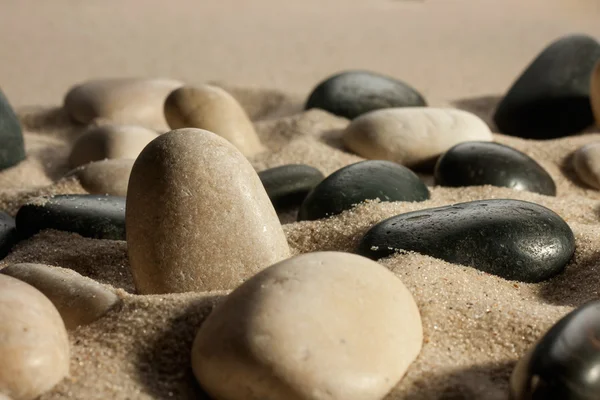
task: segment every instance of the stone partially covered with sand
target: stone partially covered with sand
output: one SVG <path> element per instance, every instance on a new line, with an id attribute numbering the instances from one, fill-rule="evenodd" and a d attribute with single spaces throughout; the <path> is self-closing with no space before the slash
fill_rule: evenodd
<path id="1" fill-rule="evenodd" d="M 16 400 L 32 400 L 51 389 L 69 373 L 69 343 L 65 326 L 60 315 L 50 300 L 35 288 L 17 279 L 4 275 L 0 275 L 0 359 L 3 363 L 0 367 L 0 392 Z"/>
<path id="2" fill-rule="evenodd" d="M 171 131 L 157 138 L 146 147 L 135 162 L 129 182 L 126 212 L 126 230 L 129 260 L 137 290 L 142 294 L 233 289 L 259 271 L 289 256 L 289 247 L 276 213 L 256 172 L 247 160 L 232 144 L 215 134 L 204 130 L 189 128 Z"/>
<path id="3" fill-rule="evenodd" d="M 139 126 L 127 125 L 103 125 L 101 126 L 91 127 L 76 140 L 72 148 L 69 160 L 70 165 L 74 168 L 94 161 L 98 161 L 106 159 L 135 159 L 148 143 L 158 136 L 157 132 Z"/>
<path id="4" fill-rule="evenodd" d="M 126 197 L 128 182 L 135 159 L 108 159 L 94 162 L 83 165 L 68 173 L 66 177 L 75 177 L 86 191 L 91 194 L 103 194 Z"/>
<path id="5" fill-rule="evenodd" d="M 176 90 L 168 96 L 165 102 L 165 115 L 169 126 L 173 129 L 192 127 L 206 130 L 216 133 L 229 141 L 243 154 L 248 158 L 264 150 L 251 121 L 245 111 L 235 98 L 226 91 L 218 87 L 209 85 L 203 85 L 195 87 L 183 87 Z"/>
<path id="6" fill-rule="evenodd" d="M 389 160 L 408 167 L 414 167 L 430 163 L 441 154 L 457 144 L 466 141 L 492 141 L 491 131 L 484 121 L 475 115 L 461 110 L 418 107 L 410 108 L 395 108 L 373 111 L 356 118 L 346 129 L 343 134 L 343 139 L 346 146 L 359 155 L 368 159 Z"/>
<path id="7" fill-rule="evenodd" d="M 301 255 L 274 265 L 258 274 L 231 293 L 224 302 L 214 310 L 198 331 L 192 350 L 192 365 L 195 375 L 203 388 L 215 398 L 227 400 L 248 399 L 288 399 L 375 400 L 382 399 L 397 383 L 420 352 L 423 336 L 419 311 L 411 294 L 397 277 L 386 268 L 361 256 L 338 252 L 319 252 Z"/>
<path id="8" fill-rule="evenodd" d="M 163 109 L 165 98 L 174 90 L 184 84 L 176 80 L 164 79 L 118 78 L 108 79 L 92 80 L 78 85 L 70 89 L 64 100 L 64 106 L 69 115 L 77 121 L 86 124 L 98 119 L 104 120 L 119 124 L 129 124 L 138 125 L 164 132 L 168 127 L 165 120 Z"/>
<path id="9" fill-rule="evenodd" d="M 590 86 L 590 97 L 591 105 L 596 125 L 600 127 L 600 60 L 595 66 L 591 75 Z"/>
<path id="10" fill-rule="evenodd" d="M 573 166 L 577 174 L 581 181 L 594 188 L 600 190 L 600 142 L 594 142 L 586 145 L 578 149 L 573 155 Z"/>
<path id="11" fill-rule="evenodd" d="M 1 270 L 1 274 L 11 276 L 29 284 L 37 289 L 50 299 L 60 314 L 67 329 L 73 329 L 79 326 L 91 323 L 102 317 L 109 310 L 119 303 L 119 299 L 115 293 L 93 280 L 83 276 L 72 270 L 40 264 L 21 263 L 11 265 Z"/>

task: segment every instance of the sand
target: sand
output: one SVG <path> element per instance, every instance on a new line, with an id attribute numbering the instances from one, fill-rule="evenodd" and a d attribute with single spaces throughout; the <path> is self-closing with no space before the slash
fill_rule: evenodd
<path id="1" fill-rule="evenodd" d="M 488 122 L 499 98 L 525 66 L 548 43 L 563 34 L 578 32 L 600 37 L 600 6 L 597 0 L 359 0 L 308 0 L 300 2 L 222 0 L 218 2 L 113 0 L 90 2 L 59 0 L 51 2 L 3 2 L 0 6 L 0 45 L 7 57 L 0 65 L 1 86 L 19 113 L 25 132 L 28 159 L 16 167 L 0 173 L 0 208 L 14 215 L 23 202 L 39 194 L 86 193 L 76 181 L 60 179 L 68 170 L 67 159 L 70 147 L 85 127 L 73 124 L 59 106 L 69 86 L 92 78 L 132 76 L 167 77 L 194 83 L 219 81 L 238 98 L 251 116 L 268 152 L 251 160 L 257 171 L 288 163 L 307 163 L 328 174 L 343 166 L 363 159 L 343 149 L 339 133 L 349 122 L 317 110 L 302 112 L 302 101 L 319 80 L 341 69 L 365 68 L 398 77 L 418 88 L 434 106 L 451 106 L 474 112 Z M 576 254 L 562 275 L 541 284 L 517 283 L 417 254 L 400 255 L 380 261 L 398 275 L 413 294 L 423 317 L 425 341 L 421 354 L 387 399 L 506 399 L 509 375 L 517 360 L 539 336 L 565 313 L 586 301 L 600 297 L 600 192 L 585 187 L 575 176 L 569 162 L 572 151 L 585 144 L 600 140 L 600 130 L 591 129 L 587 134 L 543 142 L 494 135 L 495 140 L 525 152 L 545 167 L 557 183 L 558 196 L 552 197 L 494 187 L 431 188 L 431 200 L 420 203 L 368 203 L 328 220 L 295 223 L 295 209 L 279 216 L 294 254 L 323 250 L 352 251 L 363 233 L 376 222 L 398 213 L 477 199 L 509 198 L 533 201 L 554 210 L 568 222 L 576 236 Z M 41 399 L 189 399 L 204 398 L 191 373 L 189 354 L 193 338 L 202 321 L 227 293 L 195 293 L 153 296 L 136 296 L 129 271 L 125 242 L 94 240 L 63 232 L 45 231 L 18 245 L 0 264 L 0 268 L 16 262 L 37 262 L 69 268 L 116 289 L 124 304 L 97 322 L 69 333 L 72 351 L 71 375 Z M 431 185 L 431 176 L 422 176 Z"/>

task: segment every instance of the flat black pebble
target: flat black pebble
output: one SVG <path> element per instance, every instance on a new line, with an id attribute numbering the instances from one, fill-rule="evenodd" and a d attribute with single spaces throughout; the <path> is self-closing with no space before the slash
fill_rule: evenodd
<path id="1" fill-rule="evenodd" d="M 509 90 L 496 109 L 494 119 L 501 133 L 527 138 L 538 139 L 557 138 L 577 133 L 593 124 L 594 119 L 590 103 L 590 78 L 594 66 L 600 58 L 600 45 L 593 37 L 582 35 L 571 35 L 559 39 L 548 46 L 526 69 Z"/>
<path id="2" fill-rule="evenodd" d="M 23 135 L 20 123 L 16 115 L 2 91 L 0 89 L 0 171 L 14 166 L 26 158 L 25 152 Z"/>
<path id="3" fill-rule="evenodd" d="M 51 197 L 37 198 L 22 206 L 17 213 L 16 220 L 17 231 L 20 238 L 28 238 L 45 229 L 50 229 L 73 232 L 85 237 L 100 239 L 125 240 L 125 197 L 98 195 L 59 195 Z"/>
<path id="4" fill-rule="evenodd" d="M 298 220 L 315 220 L 338 214 L 366 200 L 372 200 L 378 198 L 382 201 L 423 201 L 429 199 L 429 191 L 424 183 L 409 169 L 393 162 L 377 160 L 363 161 L 341 168 L 326 178 L 310 192 L 302 204 L 299 210 Z"/>
<path id="5" fill-rule="evenodd" d="M 467 186 L 490 185 L 534 192 L 551 196 L 556 196 L 556 186 L 550 175 L 534 160 L 522 152 L 505 145 L 489 142 L 463 142 L 451 148 L 439 158 L 435 168 L 434 176 L 436 185 L 455 187 Z"/>
<path id="6" fill-rule="evenodd" d="M 510 384 L 510 395 L 512 400 L 596 400 L 600 398 L 600 333 L 600 301 L 596 300 L 585 304 L 568 314 L 556 323 L 518 363 L 512 374 Z"/>
<path id="7" fill-rule="evenodd" d="M 406 213 L 384 220 L 370 229 L 360 242 L 357 253 L 375 260 L 391 255 L 397 250 L 413 251 L 455 263 L 472 267 L 507 279 L 528 282 L 540 282 L 560 273 L 572 257 L 575 246 L 574 235 L 567 223 L 554 212 L 538 204 L 517 200 L 496 199 L 470 202 Z"/>
<path id="8" fill-rule="evenodd" d="M 303 164 L 290 164 L 265 170 L 257 173 L 262 182 L 271 201 L 276 209 L 284 209 L 300 205 L 309 192 L 324 179 L 324 175 L 317 169 L 311 166 Z"/>
<path id="9" fill-rule="evenodd" d="M 318 108 L 343 117 L 351 119 L 373 110 L 396 107 L 412 107 L 427 106 L 426 101 L 420 93 L 402 81 L 372 72 L 366 71 L 346 71 L 329 77 L 323 81 L 313 90 L 308 99 L 305 109 Z"/>
<path id="10" fill-rule="evenodd" d="M 15 220 L 9 215 L 4 212 L 0 212 L 0 260 L 7 256 L 14 245 L 17 241 L 17 233 L 16 229 Z"/>

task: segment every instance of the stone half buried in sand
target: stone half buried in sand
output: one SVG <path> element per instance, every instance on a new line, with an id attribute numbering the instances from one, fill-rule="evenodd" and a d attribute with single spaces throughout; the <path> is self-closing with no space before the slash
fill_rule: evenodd
<path id="1" fill-rule="evenodd" d="M 374 72 L 364 71 L 346 71 L 329 77 L 315 87 L 306 102 L 305 109 L 317 108 L 322 109 L 336 115 L 351 119 L 355 118 L 363 114 L 377 109 L 399 107 L 423 107 L 427 105 L 425 100 L 421 94 L 404 82 Z"/>
<path id="2" fill-rule="evenodd" d="M 324 179 L 322 172 L 311 166 L 303 164 L 288 164 L 259 172 L 259 176 L 271 201 L 276 209 L 288 209 L 292 207 L 300 205 L 310 191 Z"/>
<path id="3" fill-rule="evenodd" d="M 0 358 L 2 362 L 0 369 L 0 392 L 16 400 L 32 400 L 51 389 L 68 374 L 70 361 L 69 340 L 64 324 L 59 313 L 49 299 L 36 289 L 20 280 L 0 274 Z"/>
<path id="4" fill-rule="evenodd" d="M 135 159 L 147 144 L 159 135 L 152 130 L 138 126 L 128 125 L 103 125 L 99 126 L 91 127 L 76 140 L 72 148 L 69 158 L 69 164 L 73 168 L 92 162 L 107 159 Z"/>
<path id="5" fill-rule="evenodd" d="M 87 124 L 98 119 L 118 124 L 128 124 L 137 125 L 163 132 L 168 129 L 163 110 L 165 100 L 169 93 L 183 85 L 180 81 L 165 79 L 114 78 L 87 81 L 70 89 L 64 100 L 64 108 L 71 117 L 81 123 Z"/>
<path id="6" fill-rule="evenodd" d="M 425 167 L 432 166 L 436 158 L 456 144 L 467 141 L 492 141 L 492 134 L 486 123 L 474 114 L 456 109 L 422 108 L 397 108 L 374 111 L 366 114 L 352 121 L 343 133 L 344 144 L 351 150 L 363 157 L 370 159 L 388 160 L 410 167 Z"/>
<path id="7" fill-rule="evenodd" d="M 595 300 L 581 306 L 568 314 L 556 323 L 531 349 L 518 363 L 513 371 L 510 382 L 510 400 L 528 400 L 533 399 L 556 400 L 572 399 L 581 400 L 598 400 L 600 391 L 600 376 L 597 372 L 600 368 L 600 301 Z"/>
<path id="8" fill-rule="evenodd" d="M 591 187 L 600 190 L 600 142 L 595 142 L 586 145 L 578 149 L 573 155 L 572 160 L 575 171 L 580 180 Z"/>
<path id="9" fill-rule="evenodd" d="M 92 162 L 81 166 L 67 173 L 64 178 L 72 177 L 78 180 L 82 187 L 90 194 L 99 194 L 126 197 L 128 182 L 135 159 L 111 159 L 100 161 Z"/>
<path id="10" fill-rule="evenodd" d="M 249 162 L 231 143 L 214 133 L 199 129 L 190 128 L 171 131 L 158 137 L 145 148 L 135 162 L 129 182 L 126 215 L 128 253 L 132 272 L 137 290 L 142 294 L 233 289 L 253 275 L 268 266 L 289 256 L 289 247 L 276 213 L 257 174 Z"/>
<path id="11" fill-rule="evenodd" d="M 368 259 L 347 253 L 317 252 L 298 256 L 276 264 L 256 275 L 236 289 L 211 313 L 198 332 L 192 348 L 192 369 L 201 386 L 213 397 L 224 400 L 251 399 L 277 400 L 332 399 L 357 400 L 382 399 L 397 383 L 420 352 L 423 336 L 419 311 L 411 294 L 397 277 L 386 268 Z"/>
<path id="12" fill-rule="evenodd" d="M 600 59 L 594 67 L 590 81 L 590 97 L 592 109 L 596 125 L 600 127 Z"/>
<path id="13" fill-rule="evenodd" d="M 171 129 L 176 129 L 189 127 L 202 129 L 215 133 L 229 141 L 246 157 L 250 157 L 264 150 L 251 121 L 246 112 L 235 98 L 222 88 L 210 85 L 203 85 L 195 87 L 186 86 L 173 91 L 165 101 L 164 110 L 167 121 Z"/>
<path id="14" fill-rule="evenodd" d="M 507 92 L 495 111 L 494 120 L 501 133 L 532 139 L 552 139 L 578 133 L 593 124 L 594 118 L 590 101 L 590 80 L 594 66 L 600 59 L 600 45 L 594 38 L 584 35 L 569 35 L 561 38 L 550 44 L 526 69 Z"/>
<path id="15" fill-rule="evenodd" d="M 26 158 L 24 144 L 24 140 L 20 123 L 16 115 L 3 92 L 0 89 L 0 171 L 16 165 Z"/>
<path id="16" fill-rule="evenodd" d="M 397 251 L 412 251 L 438 258 L 452 263 L 466 265 L 506 279 L 527 282 L 539 282 L 548 279 L 562 271 L 573 255 L 575 247 L 574 235 L 567 223 L 552 211 L 538 204 L 518 200 L 495 199 L 470 202 L 406 213 L 382 221 L 368 231 L 359 244 L 358 253 L 373 259 L 379 259 L 393 254 Z"/>
<path id="17" fill-rule="evenodd" d="M 11 216 L 4 212 L 0 211 L 0 259 L 6 257 L 12 248 L 16 243 L 18 239 L 15 220 Z"/>
<path id="18" fill-rule="evenodd" d="M 534 160 L 525 154 L 508 146 L 496 143 L 486 142 L 463 142 L 451 148 L 439 158 L 435 168 L 434 176 L 436 185 L 455 187 L 490 185 L 534 192 L 550 196 L 556 196 L 556 186 L 551 176 Z"/>
<path id="19" fill-rule="evenodd" d="M 311 191 L 301 205 L 298 216 L 298 221 L 320 219 L 339 214 L 366 200 L 395 201 L 423 201 L 429 199 L 429 191 L 426 186 L 417 175 L 407 168 L 392 162 L 377 160 L 367 160 L 343 167 L 326 178 Z"/>
<path id="20" fill-rule="evenodd" d="M 60 314 L 67 329 L 73 329 L 79 326 L 90 324 L 100 318 L 121 301 L 113 291 L 93 280 L 83 276 L 72 270 L 63 268 L 39 264 L 22 263 L 20 264 L 13 264 L 0 270 L 0 274 L 8 275 L 27 283 L 42 292 L 54 305 Z"/>
<path id="21" fill-rule="evenodd" d="M 92 195 L 57 195 L 49 197 L 40 197 L 30 200 L 19 209 L 16 216 L 17 233 L 20 239 L 26 239 L 45 229 L 51 229 L 76 233 L 82 236 L 96 239 L 125 240 L 125 198 L 116 196 Z"/>

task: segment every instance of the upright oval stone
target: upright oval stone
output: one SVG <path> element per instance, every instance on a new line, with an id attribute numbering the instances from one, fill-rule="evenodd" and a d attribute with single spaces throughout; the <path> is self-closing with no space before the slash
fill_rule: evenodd
<path id="1" fill-rule="evenodd" d="M 318 252 L 298 256 L 274 265 L 256 275 L 235 290 L 209 316 L 200 328 L 192 347 L 192 366 L 196 377 L 205 390 L 216 399 L 231 400 L 251 398 L 268 400 L 283 399 L 295 400 L 308 399 L 378 400 L 383 398 L 397 383 L 420 352 L 422 341 L 422 329 L 419 311 L 410 293 L 394 274 L 379 264 L 352 254 L 332 252 Z"/>
<path id="2" fill-rule="evenodd" d="M 344 167 L 330 175 L 312 190 L 304 200 L 299 210 L 298 220 L 315 220 L 338 214 L 366 200 L 378 199 L 382 201 L 423 201 L 429 199 L 429 191 L 424 183 L 409 169 L 397 164 L 388 161 L 372 160 L 367 160 Z"/>
<path id="3" fill-rule="evenodd" d="M 479 117 L 465 111 L 452 109 L 420 108 L 396 108 L 371 112 L 356 119 L 347 127 L 343 134 L 343 141 L 348 148 L 364 158 L 388 160 L 410 167 L 420 167 L 433 163 L 438 156 L 456 144 L 467 141 L 492 141 L 492 135 L 490 129 Z"/>
<path id="4" fill-rule="evenodd" d="M 139 126 L 119 125 L 102 125 L 104 126 L 93 127 L 89 129 L 76 140 L 71 151 L 69 162 L 73 168 L 92 162 L 107 159 L 135 159 L 148 143 L 158 136 L 157 132 Z"/>
<path id="5" fill-rule="evenodd" d="M 567 223 L 551 210 L 537 204 L 518 200 L 497 199 L 476 201 L 406 213 L 384 220 L 370 229 L 359 243 L 358 253 L 373 259 L 380 259 L 401 250 L 418 252 L 453 263 L 466 265 L 506 279 L 527 282 L 540 282 L 560 273 L 572 257 L 575 247 L 574 235 Z"/>
<path id="6" fill-rule="evenodd" d="M 594 38 L 584 35 L 569 35 L 561 38 L 550 44 L 526 69 L 509 90 L 496 109 L 494 117 L 494 121 L 502 133 L 532 139 L 551 139 L 577 133 L 593 124 L 594 119 L 590 102 L 590 80 L 594 66 L 600 59 L 600 45 Z"/>
<path id="7" fill-rule="evenodd" d="M 79 326 L 89 324 L 97 320 L 121 301 L 115 293 L 92 279 L 83 276 L 72 270 L 63 268 L 39 264 L 22 263 L 20 264 L 13 264 L 0 270 L 0 274 L 8 275 L 27 283 L 41 292 L 52 302 L 61 316 L 67 329 L 73 329 Z"/>
<path id="8" fill-rule="evenodd" d="M 594 142 L 596 143 L 591 143 L 580 148 L 573 154 L 573 166 L 577 175 L 583 182 L 592 187 L 600 190 L 600 142 Z"/>
<path id="9" fill-rule="evenodd" d="M 399 107 L 423 107 L 427 105 L 425 100 L 419 92 L 404 82 L 377 73 L 366 71 L 346 71 L 329 77 L 320 83 L 314 88 L 307 101 L 305 109 L 318 108 L 349 119 L 355 118 L 363 114 L 377 109 Z"/>
<path id="10" fill-rule="evenodd" d="M 96 119 L 106 120 L 119 124 L 129 124 L 142 126 L 160 131 L 168 130 L 163 111 L 164 102 L 168 94 L 184 84 L 176 80 L 162 79 L 117 78 L 111 79 L 92 80 L 78 85 L 70 89 L 65 98 L 64 107 L 71 117 L 77 121 L 86 124 Z"/>
<path id="11" fill-rule="evenodd" d="M 252 156 L 264 150 L 257 135 L 253 125 L 245 111 L 235 98 L 227 92 L 219 87 L 208 85 L 204 85 L 196 87 L 182 87 L 169 95 L 165 103 L 165 114 L 170 127 L 176 129 L 190 127 L 202 129 L 218 134 L 230 142 L 243 154 L 248 157 Z"/>
<path id="12" fill-rule="evenodd" d="M 146 147 L 135 162 L 129 182 L 126 215 L 128 254 L 136 287 L 141 294 L 232 289 L 262 269 L 289 256 L 289 247 L 276 213 L 257 174 L 243 155 L 228 141 L 208 131 L 190 128 L 171 131 L 157 138 Z"/>
<path id="13" fill-rule="evenodd" d="M 556 186 L 550 175 L 534 160 L 525 154 L 508 146 L 496 143 L 484 142 L 466 142 L 454 146 L 439 158 L 435 168 L 434 178 L 437 185 L 454 187 L 490 185 L 534 192 L 550 196 L 556 196 Z"/>
<path id="14" fill-rule="evenodd" d="M 20 123 L 16 115 L 3 92 L 0 89 L 0 171 L 16 165 L 26 158 L 24 140 Z"/>
<path id="15" fill-rule="evenodd" d="M 311 166 L 302 164 L 288 164 L 259 172 L 259 177 L 264 186 L 266 191 L 274 206 L 282 209 L 300 205 L 309 192 L 324 179 L 323 174 L 317 169 Z"/>
<path id="16" fill-rule="evenodd" d="M 0 275 L 0 343 L 0 357 L 2 364 L 0 371 L 0 392 L 5 394 L 16 400 L 32 400 L 51 389 L 69 373 L 69 341 L 64 324 L 57 310 L 45 296 L 33 287 L 17 279 L 4 275 Z"/>
<path id="17" fill-rule="evenodd" d="M 101 194 L 126 197 L 128 182 L 135 159 L 110 159 L 90 163 L 83 165 L 68 173 L 65 177 L 75 177 L 84 189 L 91 194 Z"/>
<path id="18" fill-rule="evenodd" d="M 510 382 L 510 400 L 528 400 L 532 399 L 557 400 L 569 399 L 584 400 L 596 400 L 600 391 L 600 375 L 596 373 L 600 368 L 600 343 L 598 339 L 600 335 L 600 301 L 595 300 L 581 306 L 568 314 L 556 323 L 532 348 L 518 363 L 513 371 Z"/>

